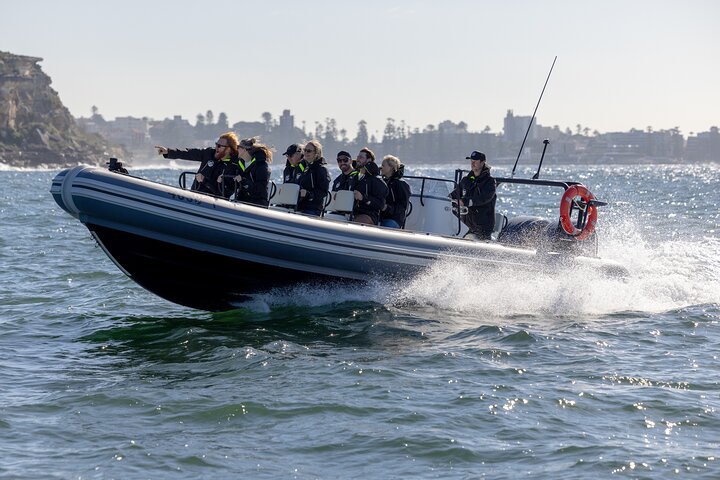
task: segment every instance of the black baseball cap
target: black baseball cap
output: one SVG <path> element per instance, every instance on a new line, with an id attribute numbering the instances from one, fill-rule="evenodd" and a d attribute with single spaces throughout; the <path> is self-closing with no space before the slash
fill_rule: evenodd
<path id="1" fill-rule="evenodd" d="M 339 153 L 338 151 L 336 158 L 338 158 L 342 156 L 348 157 L 348 158 L 352 159 L 351 154 L 345 151 L 340 151 Z"/>
<path id="2" fill-rule="evenodd" d="M 484 153 L 477 151 L 473 151 L 470 156 L 466 157 L 466 159 L 477 160 L 485 161 L 486 157 Z"/>
<path id="3" fill-rule="evenodd" d="M 302 151 L 302 149 L 301 145 L 297 144 L 293 144 L 288 147 L 283 155 L 289 156 Z"/>

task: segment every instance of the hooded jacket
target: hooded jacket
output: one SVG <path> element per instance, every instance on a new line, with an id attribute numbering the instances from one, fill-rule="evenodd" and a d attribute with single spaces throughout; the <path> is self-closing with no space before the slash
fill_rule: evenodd
<path id="1" fill-rule="evenodd" d="M 288 161 L 286 161 L 286 165 L 283 174 L 283 183 L 298 183 L 300 177 L 304 173 L 308 166 L 307 162 L 305 160 L 301 160 L 299 163 L 294 166 Z"/>
<path id="2" fill-rule="evenodd" d="M 351 180 L 353 176 L 354 171 L 349 172 L 351 173 L 345 174 L 341 173 L 337 176 L 333 182 L 332 187 L 332 191 L 335 192 L 342 190 L 351 190 Z"/>
<path id="3" fill-rule="evenodd" d="M 215 149 L 211 147 L 203 149 L 192 148 L 184 149 L 168 149 L 168 153 L 163 155 L 166 159 L 180 159 L 201 162 L 197 172 L 202 174 L 204 178 L 202 182 L 194 180 L 190 190 L 226 197 L 224 198 L 229 198 L 233 192 L 232 185 L 227 188 L 223 188 L 224 184 L 218 184 L 217 179 L 220 175 L 234 172 L 233 164 L 237 163 L 238 159 L 235 155 L 221 160 L 215 160 Z"/>
<path id="4" fill-rule="evenodd" d="M 268 188 L 270 177 L 270 168 L 267 162 L 266 155 L 262 150 L 257 150 L 250 161 L 246 162 L 239 158 L 235 167 L 237 174 L 241 175 L 241 180 L 237 187 L 237 192 L 235 200 L 260 206 L 268 206 L 269 202 L 268 197 Z"/>
<path id="5" fill-rule="evenodd" d="M 380 211 L 385 204 L 388 193 L 388 188 L 384 181 L 379 177 L 380 169 L 374 162 L 367 162 L 365 165 L 365 173 L 361 179 L 359 174 L 351 187 L 353 191 L 359 191 L 363 196 L 362 200 L 355 200 L 353 211 L 354 216 L 362 214 L 368 215 L 376 225 L 378 223 Z"/>
<path id="6" fill-rule="evenodd" d="M 324 209 L 324 202 L 329 190 L 330 180 L 331 178 L 324 159 L 322 157 L 312 163 L 308 163 L 306 169 L 300 177 L 297 182 L 301 189 L 307 190 L 306 196 L 299 198 L 297 208 L 298 211 L 316 210 L 320 212 Z"/>
<path id="7" fill-rule="evenodd" d="M 380 212 L 380 220 L 391 219 L 398 223 L 402 227 L 404 224 L 411 191 L 409 184 L 401 178 L 404 176 L 404 165 L 401 163 L 398 169 L 389 179 L 386 179 L 388 189 L 388 193 L 386 199 L 386 206 L 388 207 Z"/>

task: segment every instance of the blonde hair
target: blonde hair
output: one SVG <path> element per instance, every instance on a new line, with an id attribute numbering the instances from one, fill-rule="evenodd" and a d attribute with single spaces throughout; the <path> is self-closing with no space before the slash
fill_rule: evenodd
<path id="1" fill-rule="evenodd" d="M 316 155 L 316 161 L 320 159 L 323 155 L 322 154 L 322 146 L 318 141 L 313 139 L 305 143 L 304 148 L 308 146 L 308 145 L 312 145 L 314 147 Z"/>
<path id="2" fill-rule="evenodd" d="M 383 157 L 383 162 L 387 162 L 393 170 L 396 173 L 399 169 L 401 164 L 400 160 L 396 157 L 392 155 L 387 155 Z"/>

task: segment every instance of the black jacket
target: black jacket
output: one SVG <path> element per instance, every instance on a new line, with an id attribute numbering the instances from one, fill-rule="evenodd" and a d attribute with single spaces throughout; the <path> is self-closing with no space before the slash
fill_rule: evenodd
<path id="1" fill-rule="evenodd" d="M 283 174 L 283 183 L 298 183 L 300 177 L 308 167 L 306 160 L 301 160 L 298 164 L 294 166 L 289 163 L 289 161 L 286 161 L 286 165 Z"/>
<path id="2" fill-rule="evenodd" d="M 306 196 L 298 199 L 297 211 L 314 210 L 322 211 L 324 207 L 324 202 L 329 189 L 330 181 L 330 175 L 323 157 L 308 165 L 306 169 L 297 182 L 301 190 L 305 189 L 307 192 Z"/>
<path id="3" fill-rule="evenodd" d="M 353 211 L 354 216 L 362 214 L 368 215 L 376 225 L 378 223 L 380 211 L 383 207 L 388 193 L 388 188 L 384 181 L 378 176 L 380 172 L 378 166 L 373 162 L 368 162 L 365 166 L 366 171 L 362 178 L 354 177 L 358 179 L 352 185 L 352 191 L 356 190 L 361 192 L 363 196 L 362 200 L 355 200 Z"/>
<path id="4" fill-rule="evenodd" d="M 265 154 L 261 151 L 257 151 L 252 159 L 246 163 L 239 159 L 236 167 L 236 171 L 242 178 L 241 182 L 237 185 L 237 190 L 236 201 L 248 203 L 261 206 L 268 206 L 268 188 L 270 177 L 270 168 L 267 162 Z"/>
<path id="5" fill-rule="evenodd" d="M 352 171 L 346 175 L 342 173 L 335 178 L 332 185 L 332 191 L 336 192 L 340 190 L 350 190 L 351 184 L 351 179 L 356 172 Z"/>
<path id="6" fill-rule="evenodd" d="M 459 186 L 459 194 L 465 206 L 468 206 L 468 212 L 463 219 L 471 233 L 478 235 L 484 238 L 489 238 L 494 228 L 496 196 L 496 186 L 494 178 L 490 174 L 490 168 L 485 165 L 477 177 L 471 172 L 466 176 L 461 179 Z M 450 194 L 451 198 L 455 199 L 459 198 L 457 189 Z"/>
<path id="7" fill-rule="evenodd" d="M 217 183 L 218 176 L 228 173 L 233 173 L 234 169 L 232 165 L 237 163 L 237 157 L 230 157 L 219 161 L 215 159 L 215 149 L 210 147 L 203 149 L 192 148 L 186 149 L 168 149 L 168 153 L 162 156 L 171 159 L 179 159 L 196 161 L 201 163 L 197 172 L 204 176 L 203 182 L 198 182 L 194 180 L 190 190 L 216 195 L 220 195 L 227 198 L 233 193 L 233 189 L 230 184 L 226 184 L 226 189 Z"/>
<path id="8" fill-rule="evenodd" d="M 401 178 L 404 174 L 404 165 L 401 164 L 399 169 L 395 172 L 391 178 L 387 179 L 388 193 L 386 200 L 386 209 L 380 212 L 380 220 L 391 219 L 395 221 L 402 227 L 404 224 L 408 205 L 411 192 L 409 184 Z"/>

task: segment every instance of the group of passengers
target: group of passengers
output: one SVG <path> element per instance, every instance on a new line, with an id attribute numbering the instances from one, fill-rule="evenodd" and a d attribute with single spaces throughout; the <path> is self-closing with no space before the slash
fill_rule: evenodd
<path id="1" fill-rule="evenodd" d="M 237 201 L 263 206 L 268 206 L 267 189 L 270 178 L 270 169 L 269 165 L 272 161 L 272 151 L 265 145 L 260 143 L 254 138 L 239 140 L 233 132 L 228 132 L 219 137 L 214 147 L 205 148 L 169 149 L 162 146 L 156 146 L 158 153 L 166 158 L 188 160 L 200 162 L 200 166 L 195 176 L 191 190 L 228 198 L 234 194 Z"/>
<path id="2" fill-rule="evenodd" d="M 352 216 L 353 222 L 397 228 L 403 228 L 410 198 L 410 186 L 402 179 L 404 167 L 398 158 L 391 155 L 384 156 L 381 167 L 376 166 L 374 153 L 368 148 L 361 149 L 354 162 L 348 152 L 342 151 L 337 154 L 337 162 L 341 172 L 331 185 L 331 177 L 323 153 L 322 146 L 317 140 L 310 140 L 305 145 L 295 144 L 289 146 L 283 155 L 288 158 L 283 173 L 283 183 L 296 183 L 299 187 L 296 210 L 301 213 L 321 217 L 329 196 L 340 190 L 352 190 L 354 197 Z M 161 146 L 156 146 L 158 153 L 166 158 L 189 160 L 201 162 L 190 190 L 230 198 L 234 193 L 236 201 L 262 206 L 269 205 L 268 192 L 272 154 L 270 148 L 253 138 L 240 140 L 232 131 L 219 136 L 214 148 L 171 149 Z"/>
<path id="3" fill-rule="evenodd" d="M 339 151 L 336 158 L 340 174 L 332 181 L 323 153 L 322 146 L 317 140 L 310 140 L 305 145 L 297 144 L 290 145 L 283 155 L 287 157 L 282 183 L 293 183 L 299 186 L 296 211 L 313 216 L 322 216 L 329 196 L 341 190 L 352 191 L 354 196 L 352 218 L 354 222 L 396 228 L 404 228 L 411 193 L 410 186 L 403 178 L 404 166 L 396 156 L 386 154 L 379 168 L 374 154 L 369 148 L 361 148 L 354 161 L 347 151 Z M 219 137 L 214 148 L 170 149 L 156 145 L 158 152 L 166 158 L 189 160 L 201 162 L 190 190 L 229 198 L 234 195 L 235 201 L 268 207 L 268 189 L 270 178 L 271 149 L 254 138 L 239 140 L 234 132 L 226 132 Z M 470 233 L 475 239 L 488 240 L 494 227 L 495 184 L 483 153 L 474 150 L 467 159 L 471 160 L 471 170 L 450 195 Z"/>

